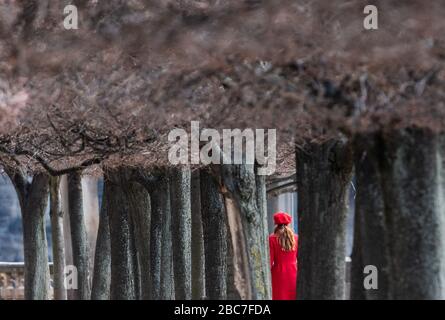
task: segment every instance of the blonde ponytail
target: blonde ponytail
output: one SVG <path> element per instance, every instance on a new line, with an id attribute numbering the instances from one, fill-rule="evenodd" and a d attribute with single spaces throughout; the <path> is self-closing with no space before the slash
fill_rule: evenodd
<path id="1" fill-rule="evenodd" d="M 274 232 L 276 236 L 277 234 L 279 244 L 284 251 L 291 251 L 295 250 L 296 244 L 295 237 L 293 232 L 291 228 L 287 225 L 281 224 L 283 225 L 278 225 L 276 226 Z"/>

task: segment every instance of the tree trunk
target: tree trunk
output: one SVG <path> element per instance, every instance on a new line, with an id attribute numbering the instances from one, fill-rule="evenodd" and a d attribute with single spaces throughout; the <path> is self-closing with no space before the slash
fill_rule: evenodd
<path id="1" fill-rule="evenodd" d="M 48 299 L 49 279 L 48 254 L 47 246 L 45 218 L 44 218 L 48 200 L 49 185 L 47 176 L 43 174 L 38 174 L 33 179 L 27 199 L 25 210 L 23 210 L 24 253 L 25 265 L 25 299 L 40 300 Z"/>
<path id="2" fill-rule="evenodd" d="M 100 214 L 99 211 L 98 183 L 97 178 L 92 176 L 82 176 L 82 187 L 83 207 L 85 222 L 86 231 L 88 240 L 90 274 L 92 274 L 94 265 L 95 249 L 97 238 L 99 219 Z M 91 282 L 91 275 L 90 280 Z"/>
<path id="3" fill-rule="evenodd" d="M 69 208 L 68 189 L 68 179 L 67 175 L 60 176 L 60 193 L 61 197 L 60 199 L 62 210 L 65 213 L 63 217 L 64 240 L 65 246 L 65 260 L 66 266 L 73 266 L 72 244 L 70 222 Z M 74 300 L 75 298 L 74 289 L 67 288 L 67 300 Z"/>
<path id="4" fill-rule="evenodd" d="M 191 173 L 189 168 L 172 168 L 171 177 L 171 187 L 170 191 L 171 211 L 172 216 L 171 224 L 172 232 L 175 236 L 175 242 L 173 246 L 173 260 L 174 272 L 175 298 L 179 300 L 191 300 L 191 201 Z"/>
<path id="5" fill-rule="evenodd" d="M 262 231 L 263 229 L 262 239 L 263 245 L 266 249 L 262 256 L 263 261 L 262 262 L 262 266 L 269 266 L 270 262 L 269 248 L 268 235 L 269 237 L 268 228 L 268 223 L 267 202 L 266 179 L 266 175 L 261 175 L 255 174 L 257 192 L 256 193 L 258 210 L 260 218 L 262 222 Z M 264 299 L 269 300 L 272 298 L 271 293 L 271 272 L 270 268 L 265 268 L 261 271 L 263 272 L 262 278 L 266 279 L 267 286 L 266 287 L 267 291 Z"/>
<path id="6" fill-rule="evenodd" d="M 263 240 L 265 231 L 263 230 L 264 224 L 263 219 L 257 205 L 257 195 L 254 166 L 245 164 L 243 165 L 222 165 L 222 178 L 226 201 L 226 206 L 234 252 L 234 258 L 241 254 L 241 258 L 234 262 L 235 270 L 244 270 L 248 269 L 246 278 L 240 272 L 240 281 L 245 281 L 245 285 L 246 291 L 239 295 L 243 298 L 250 299 L 267 299 L 269 290 L 270 283 L 264 270 L 269 267 L 269 262 L 264 266 L 267 255 L 268 248 Z M 239 289 L 243 286 L 240 284 Z"/>
<path id="7" fill-rule="evenodd" d="M 92 300 L 108 300 L 110 297 L 111 261 L 110 244 L 110 237 L 109 220 L 107 204 L 108 202 L 107 198 L 111 196 L 109 193 L 109 181 L 104 179 L 104 183 L 101 208 L 100 209 L 99 225 L 95 251 L 94 266 L 92 288 Z"/>
<path id="8" fill-rule="evenodd" d="M 208 299 L 215 300 L 223 300 L 227 298 L 227 268 L 226 264 L 227 256 L 227 228 L 224 201 L 219 189 L 219 184 L 215 177 L 210 173 L 208 169 L 201 169 L 200 174 L 201 200 L 201 206 L 203 229 L 205 255 L 205 274 L 206 294 Z"/>
<path id="9" fill-rule="evenodd" d="M 60 194 L 60 177 L 50 177 L 50 213 L 51 223 L 52 241 L 53 263 L 53 276 L 54 298 L 56 300 L 67 300 L 67 292 L 65 286 L 65 246 L 64 239 L 63 218 L 64 214 L 62 210 Z"/>
<path id="10" fill-rule="evenodd" d="M 5 168 L 16 190 L 18 196 L 22 214 L 24 257 L 25 268 L 24 273 L 25 281 L 24 285 L 25 297 L 26 300 L 48 300 L 49 278 L 48 253 L 44 217 L 48 202 L 49 182 L 48 176 L 44 174 L 36 174 L 30 184 L 25 174 L 17 170 L 12 170 Z"/>
<path id="11" fill-rule="evenodd" d="M 37 174 L 33 179 L 29 193 L 25 210 L 23 210 L 23 225 L 24 239 L 23 239 L 25 254 L 25 299 L 33 299 L 43 300 L 48 299 L 49 279 L 48 256 L 47 241 L 46 236 L 45 213 L 47 205 L 49 188 L 47 175 L 41 174 Z"/>
<path id="12" fill-rule="evenodd" d="M 130 215 L 133 228 L 134 237 L 135 257 L 134 255 L 135 262 L 134 267 L 138 270 L 135 270 L 135 275 L 139 275 L 139 280 L 135 283 L 140 285 L 140 298 L 146 300 L 150 298 L 150 290 L 151 285 L 150 280 L 150 214 L 151 212 L 149 195 L 146 189 L 138 183 L 128 181 L 125 185 L 126 195 L 129 201 Z"/>
<path id="13" fill-rule="evenodd" d="M 389 254 L 388 231 L 385 221 L 383 195 L 382 192 L 382 178 L 380 170 L 379 158 L 382 152 L 379 140 L 375 134 L 368 135 L 357 135 L 355 142 L 355 166 L 357 191 L 356 202 L 356 225 L 360 233 L 360 238 L 355 237 L 354 242 L 357 240 L 360 246 L 360 256 L 362 260 L 360 286 L 364 291 L 363 282 L 364 278 L 363 269 L 366 265 L 372 265 L 376 267 L 378 271 L 378 289 L 364 290 L 366 299 L 389 299 L 390 297 L 388 278 L 389 276 Z"/>
<path id="14" fill-rule="evenodd" d="M 173 295 L 172 266 L 170 220 L 170 205 L 169 182 L 169 178 L 165 171 L 156 173 L 153 184 L 146 184 L 144 185 L 150 193 L 151 205 L 150 240 L 150 270 L 151 286 L 150 299 L 156 300 L 165 299 L 172 299 Z"/>
<path id="15" fill-rule="evenodd" d="M 227 290 L 227 300 L 241 300 L 241 291 L 237 287 L 239 277 L 241 273 L 236 270 L 235 271 L 235 267 L 237 259 L 234 255 L 234 250 L 233 245 L 236 241 L 232 241 L 231 231 L 228 219 L 226 216 L 226 225 L 227 235 L 226 239 L 227 249 L 226 261 L 227 267 L 227 278 L 226 282 Z M 226 215 L 229 216 L 229 211 L 226 203 L 230 200 L 226 199 L 225 198 L 225 207 Z"/>
<path id="16" fill-rule="evenodd" d="M 202 300 L 205 296 L 205 270 L 204 266 L 205 262 L 202 219 L 201 210 L 200 181 L 199 171 L 192 172 L 191 185 L 191 199 L 192 221 L 192 237 L 191 241 L 192 261 L 192 299 L 197 300 Z"/>
<path id="17" fill-rule="evenodd" d="M 383 134 L 382 172 L 383 190 L 390 257 L 390 283 L 391 297 L 395 299 L 445 299 L 444 267 L 445 235 L 443 179 L 443 162 L 444 156 L 439 135 L 426 129 L 409 128 L 407 129 L 392 130 Z"/>
<path id="18" fill-rule="evenodd" d="M 135 227 L 132 214 L 130 208 L 130 215 L 129 213 L 130 221 L 130 252 L 131 264 L 133 269 L 132 272 L 134 279 L 134 300 L 141 300 L 141 276 L 139 262 L 136 242 Z M 131 207 L 130 203 L 128 207 Z"/>
<path id="19" fill-rule="evenodd" d="M 172 235 L 171 231 L 172 229 L 171 212 L 170 189 L 170 177 L 168 172 L 166 172 L 164 177 L 167 181 L 167 192 L 165 196 L 166 198 L 161 230 L 162 236 L 161 276 L 161 300 L 171 300 L 175 299 L 175 290 L 173 264 L 173 251 L 172 247 L 178 243 L 173 243 Z"/>
<path id="20" fill-rule="evenodd" d="M 68 195 L 69 205 L 70 227 L 72 243 L 73 259 L 74 266 L 77 268 L 78 282 L 78 289 L 74 291 L 75 299 L 84 300 L 90 299 L 89 259 L 88 239 L 85 224 L 83 208 L 81 177 L 80 173 L 77 172 L 68 174 Z"/>
<path id="21" fill-rule="evenodd" d="M 121 177 L 119 172 L 107 172 L 106 177 L 108 185 L 107 190 L 111 196 L 106 196 L 108 216 L 109 214 L 111 261 L 111 274 L 110 295 L 112 300 L 136 300 L 135 278 L 134 271 L 132 245 L 131 243 L 132 239 L 130 222 L 129 205 L 124 188 L 121 182 Z"/>
<path id="22" fill-rule="evenodd" d="M 151 284 L 150 299 L 157 300 L 161 299 L 161 274 L 162 252 L 162 240 L 164 236 L 162 233 L 162 228 L 163 216 L 166 214 L 168 197 L 168 184 L 164 181 L 160 181 L 156 188 L 152 191 L 150 188 L 150 196 L 152 208 L 151 214 L 150 237 L 150 272 Z"/>
<path id="23" fill-rule="evenodd" d="M 352 168 L 352 155 L 350 145 L 345 141 L 338 139 L 333 139 L 323 142 L 307 142 L 296 154 L 299 213 L 298 217 L 299 235 L 298 266 L 297 295 L 298 299 L 345 299 L 345 272 L 347 200 L 348 191 Z"/>
<path id="24" fill-rule="evenodd" d="M 354 220 L 354 233 L 353 248 L 351 256 L 350 293 L 350 300 L 366 300 L 365 289 L 363 284 L 364 276 L 363 272 L 364 270 L 364 266 L 363 262 L 362 253 L 363 248 L 361 238 L 361 220 L 359 216 L 360 213 L 356 209 Z"/>

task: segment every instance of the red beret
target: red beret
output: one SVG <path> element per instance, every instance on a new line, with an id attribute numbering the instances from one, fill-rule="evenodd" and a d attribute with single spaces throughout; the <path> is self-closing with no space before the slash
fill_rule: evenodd
<path id="1" fill-rule="evenodd" d="M 273 217 L 274 219 L 274 223 L 277 225 L 287 225 L 291 223 L 292 219 L 292 218 L 289 214 L 282 212 L 277 212 L 279 213 L 275 213 Z"/>

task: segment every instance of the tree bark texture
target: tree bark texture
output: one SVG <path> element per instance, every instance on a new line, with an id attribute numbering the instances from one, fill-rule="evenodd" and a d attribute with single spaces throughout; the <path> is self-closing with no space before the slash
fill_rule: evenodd
<path id="1" fill-rule="evenodd" d="M 162 244 L 161 267 L 161 300 L 171 300 L 175 299 L 175 290 L 173 262 L 173 246 L 177 244 L 173 242 L 173 237 L 171 232 L 172 228 L 171 223 L 172 223 L 170 193 L 170 173 L 166 172 L 165 176 L 161 179 L 167 179 L 167 190 L 166 199 L 163 218 L 162 221 Z"/>
<path id="2" fill-rule="evenodd" d="M 170 190 L 171 212 L 171 232 L 175 240 L 172 246 L 173 250 L 174 281 L 175 287 L 175 298 L 179 300 L 191 300 L 191 221 L 191 173 L 190 168 L 184 167 L 171 168 L 171 186 Z"/>
<path id="3" fill-rule="evenodd" d="M 93 271 L 95 252 L 95 247 L 97 240 L 98 227 L 100 214 L 99 211 L 98 183 L 98 179 L 96 177 L 88 176 L 82 176 L 82 189 L 83 207 L 85 224 L 88 242 L 89 253 L 89 257 L 90 275 Z"/>
<path id="4" fill-rule="evenodd" d="M 387 227 L 390 261 L 390 268 L 389 279 L 391 298 L 396 299 L 445 299 L 445 255 L 445 233 L 443 175 L 444 157 L 442 139 L 440 135 L 430 130 L 417 128 L 393 129 L 382 135 L 383 150 L 382 154 L 382 170 L 381 174 L 385 209 L 385 218 Z"/>
<path id="5" fill-rule="evenodd" d="M 361 220 L 358 215 L 360 213 L 356 210 L 355 215 L 354 228 L 354 232 L 353 247 L 351 257 L 351 271 L 350 278 L 351 276 L 350 287 L 350 300 L 365 300 L 366 296 L 365 289 L 363 284 L 364 276 L 363 272 L 364 270 L 364 266 L 362 254 L 363 247 L 361 237 Z"/>
<path id="6" fill-rule="evenodd" d="M 227 278 L 226 282 L 227 290 L 227 300 L 241 300 L 241 295 L 242 291 L 237 288 L 239 277 L 242 273 L 235 269 L 235 265 L 237 268 L 239 264 L 234 264 L 239 261 L 234 255 L 235 251 L 233 247 L 234 241 L 232 240 L 231 231 L 229 223 L 230 209 L 230 199 L 226 198 L 224 202 L 226 214 L 226 221 L 227 239 L 226 237 L 227 249 L 226 261 L 227 267 Z"/>
<path id="7" fill-rule="evenodd" d="M 215 300 L 223 300 L 227 298 L 227 268 L 226 264 L 227 258 L 227 227 L 224 200 L 220 192 L 218 181 L 206 167 L 200 171 L 201 201 L 201 206 L 203 229 L 205 255 L 205 272 L 206 294 L 208 299 Z"/>
<path id="8" fill-rule="evenodd" d="M 192 237 L 191 241 L 192 267 L 191 273 L 192 281 L 192 300 L 202 300 L 205 296 L 205 258 L 204 251 L 203 230 L 201 210 L 200 181 L 200 175 L 198 169 L 192 173 L 191 182 L 191 200 L 192 222 Z"/>
<path id="9" fill-rule="evenodd" d="M 78 172 L 68 174 L 68 195 L 69 207 L 70 227 L 72 244 L 73 260 L 74 265 L 77 269 L 78 281 L 78 289 L 74 291 L 75 299 L 82 300 L 86 300 L 90 299 L 91 291 L 89 272 L 90 272 L 89 260 L 89 244 L 86 230 L 84 213 L 83 208 L 83 200 L 82 193 L 81 176 L 79 172 Z"/>
<path id="10" fill-rule="evenodd" d="M 25 299 L 30 300 L 44 300 L 48 299 L 49 280 L 48 253 L 45 226 L 45 212 L 48 204 L 49 182 L 48 176 L 44 174 L 37 174 L 33 177 L 32 182 L 28 182 L 26 175 L 18 170 L 11 170 L 5 168 L 16 190 L 18 196 L 22 214 L 24 257 L 25 268 L 24 273 L 25 281 L 24 285 Z"/>
<path id="11" fill-rule="evenodd" d="M 108 184 L 107 189 L 109 196 L 106 197 L 106 202 L 109 219 L 111 259 L 111 273 L 110 296 L 112 300 L 135 300 L 137 296 L 134 271 L 134 261 L 132 249 L 132 238 L 130 220 L 129 205 L 125 190 L 121 180 L 121 174 L 117 171 L 107 171 L 105 179 Z"/>
<path id="12" fill-rule="evenodd" d="M 359 235 L 354 237 L 354 249 L 361 260 L 361 278 L 358 284 L 354 285 L 360 285 L 365 295 L 365 299 L 390 299 L 389 284 L 389 253 L 388 232 L 385 220 L 383 195 L 382 186 L 382 178 L 380 168 L 381 147 L 376 134 L 362 134 L 356 136 L 354 143 L 356 182 L 356 214 L 355 218 L 356 230 L 359 229 Z M 366 265 L 372 265 L 376 267 L 378 271 L 378 289 L 369 290 L 365 290 L 363 285 L 364 275 L 363 270 Z M 354 262 L 352 260 L 353 265 L 357 267 Z"/>
<path id="13" fill-rule="evenodd" d="M 97 236 L 95 254 L 91 298 L 94 300 L 108 300 L 110 297 L 111 263 L 110 235 L 108 209 L 107 207 L 108 201 L 108 197 L 111 197 L 109 187 L 109 181 L 105 179 L 104 182 L 102 201 L 100 211 L 98 232 Z"/>
<path id="14" fill-rule="evenodd" d="M 350 144 L 342 139 L 333 139 L 322 142 L 314 141 L 308 141 L 297 150 L 296 160 L 299 212 L 298 218 L 299 234 L 297 299 L 323 299 L 332 300 L 345 298 L 345 273 L 347 198 L 352 169 L 352 154 Z"/>
<path id="15" fill-rule="evenodd" d="M 67 300 L 67 292 L 65 286 L 65 268 L 66 264 L 65 259 L 65 246 L 64 239 L 63 218 L 64 214 L 62 210 L 60 190 L 60 177 L 50 177 L 50 215 L 51 223 L 52 241 L 53 263 L 53 277 L 54 299 L 57 300 Z"/>
<path id="16" fill-rule="evenodd" d="M 263 244 L 266 249 L 264 254 L 262 256 L 263 260 L 262 265 L 266 266 L 270 265 L 269 246 L 268 220 L 267 205 L 266 176 L 256 174 L 255 178 L 256 180 L 256 191 L 258 211 L 262 222 L 263 237 L 262 240 Z M 265 268 L 261 271 L 265 274 L 261 276 L 266 279 L 268 286 L 266 286 L 267 291 L 266 294 L 265 299 L 269 301 L 272 297 L 271 288 L 271 272 L 270 268 Z"/>
<path id="17" fill-rule="evenodd" d="M 226 200 L 226 206 L 234 252 L 234 257 L 237 257 L 237 261 L 234 261 L 235 270 L 240 271 L 239 275 L 241 276 L 239 281 L 244 282 L 244 287 L 248 289 L 240 295 L 242 298 L 251 299 L 267 299 L 269 290 L 270 283 L 266 275 L 265 269 L 270 267 L 268 263 L 264 265 L 267 255 L 268 248 L 262 240 L 264 237 L 264 225 L 263 218 L 258 208 L 255 174 L 253 165 L 242 164 L 244 165 L 222 165 L 222 179 L 224 192 Z M 246 266 L 248 270 L 246 278 L 242 276 L 243 272 L 240 270 L 246 270 Z"/>
<path id="18" fill-rule="evenodd" d="M 68 179 L 67 175 L 60 176 L 60 187 L 61 201 L 62 211 L 65 213 L 63 217 L 64 238 L 65 248 L 65 261 L 66 265 L 73 265 L 72 244 L 71 232 L 70 223 L 69 206 L 68 191 Z M 75 289 L 67 288 L 67 300 L 75 300 L 74 290 Z"/>
<path id="19" fill-rule="evenodd" d="M 151 284 L 150 299 L 157 300 L 174 298 L 173 291 L 173 284 L 172 261 L 171 249 L 172 243 L 170 224 L 170 199 L 169 176 L 165 170 L 160 170 L 153 174 L 154 178 L 152 182 L 143 184 L 150 193 L 151 205 L 150 242 L 150 274 Z"/>
<path id="20" fill-rule="evenodd" d="M 135 258 L 137 262 L 134 266 L 137 270 L 135 270 L 135 274 L 140 275 L 138 282 L 140 286 L 140 298 L 147 301 L 150 297 L 151 286 L 150 279 L 150 213 L 151 215 L 150 198 L 148 192 L 143 186 L 135 182 L 127 180 L 125 187 L 126 195 L 129 202 L 130 215 L 133 233 L 134 235 Z"/>

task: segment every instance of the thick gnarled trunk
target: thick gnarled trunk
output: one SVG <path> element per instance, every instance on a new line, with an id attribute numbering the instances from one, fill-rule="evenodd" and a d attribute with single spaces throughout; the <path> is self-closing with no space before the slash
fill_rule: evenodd
<path id="1" fill-rule="evenodd" d="M 297 150 L 296 163 L 299 209 L 298 221 L 299 229 L 298 271 L 297 288 L 297 299 L 345 299 L 345 274 L 347 197 L 352 168 L 352 155 L 350 146 L 348 142 L 340 139 L 332 139 L 325 142 L 309 141 Z"/>
<path id="2" fill-rule="evenodd" d="M 444 152 L 441 138 L 438 134 L 427 129 L 409 128 L 385 132 L 382 137 L 383 144 L 382 163 L 382 180 L 390 259 L 390 270 L 389 279 L 391 298 L 396 299 L 445 299 L 445 285 L 443 276 L 445 272 L 445 233 L 443 175 Z"/>
<path id="3" fill-rule="evenodd" d="M 362 298 L 371 299 L 389 299 L 390 297 L 388 278 L 389 272 L 388 232 L 385 220 L 383 195 L 382 186 L 382 178 L 380 170 L 380 158 L 383 152 L 380 140 L 377 134 L 364 134 L 357 136 L 354 142 L 355 152 L 356 194 L 355 208 L 356 212 L 355 217 L 355 232 L 357 233 L 354 237 L 354 255 L 352 259 L 353 270 L 356 278 L 352 284 L 357 287 L 351 291 L 351 297 L 358 299 Z M 364 267 L 368 265 L 372 265 L 376 267 L 378 271 L 378 289 L 365 290 L 363 282 L 365 276 Z M 360 286 L 361 292 L 358 292 Z"/>
<path id="4" fill-rule="evenodd" d="M 106 197 L 106 203 L 109 220 L 110 236 L 111 264 L 111 273 L 110 296 L 112 300 L 133 300 L 137 298 L 134 270 L 134 261 L 132 241 L 132 232 L 129 209 L 129 205 L 124 186 L 122 185 L 120 172 L 115 171 L 106 173 L 105 179 L 108 184 L 107 189 L 109 196 Z"/>
<path id="5" fill-rule="evenodd" d="M 49 177 L 44 174 L 37 174 L 33 177 L 32 182 L 28 182 L 26 175 L 18 170 L 13 170 L 5 168 L 16 190 L 18 196 L 21 209 L 22 217 L 24 256 L 25 269 L 24 271 L 25 281 L 24 285 L 25 299 L 30 300 L 43 300 L 48 299 L 49 279 L 48 254 L 45 226 L 45 212 L 48 204 L 49 182 Z"/>
<path id="6" fill-rule="evenodd" d="M 248 299 L 269 299 L 268 295 L 270 283 L 264 270 L 269 267 L 269 263 L 265 264 L 268 248 L 264 242 L 264 225 L 263 218 L 258 208 L 256 182 L 254 169 L 254 165 L 221 165 L 221 175 L 224 193 L 230 233 L 231 233 L 232 245 L 234 256 L 234 267 L 237 272 L 236 277 L 241 298 Z"/>

